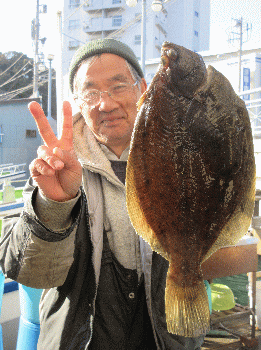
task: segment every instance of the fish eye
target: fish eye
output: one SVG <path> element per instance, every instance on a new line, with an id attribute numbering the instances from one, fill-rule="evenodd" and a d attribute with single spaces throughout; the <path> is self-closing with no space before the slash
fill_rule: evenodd
<path id="1" fill-rule="evenodd" d="M 172 59 L 176 59 L 177 57 L 177 52 L 173 49 L 168 49 L 170 50 L 166 50 L 168 51 L 166 52 L 168 57 Z"/>

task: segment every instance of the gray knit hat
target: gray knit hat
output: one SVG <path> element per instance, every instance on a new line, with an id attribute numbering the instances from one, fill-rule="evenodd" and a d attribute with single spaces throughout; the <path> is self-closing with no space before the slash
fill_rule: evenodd
<path id="1" fill-rule="evenodd" d="M 100 39 L 91 41 L 84 45 L 79 48 L 74 55 L 71 62 L 69 70 L 69 82 L 71 91 L 73 91 L 73 80 L 78 68 L 82 61 L 89 57 L 100 54 L 105 53 L 111 53 L 122 57 L 128 61 L 136 70 L 140 77 L 144 77 L 143 73 L 137 58 L 131 48 L 125 44 L 119 41 L 112 39 Z"/>

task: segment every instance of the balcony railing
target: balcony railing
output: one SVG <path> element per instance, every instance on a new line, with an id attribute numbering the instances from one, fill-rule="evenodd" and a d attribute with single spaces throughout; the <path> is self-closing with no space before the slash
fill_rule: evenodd
<path id="1" fill-rule="evenodd" d="M 114 16 L 116 17 L 106 18 L 97 18 L 93 19 L 88 23 L 85 24 L 83 28 L 86 33 L 98 32 L 105 31 L 113 31 L 118 29 L 123 25 L 123 21 L 121 16 Z"/>
<path id="2" fill-rule="evenodd" d="M 104 10 L 112 10 L 122 8 L 125 6 L 125 1 L 123 0 L 93 0 L 91 1 L 83 6 L 83 7 L 85 11 L 90 13 Z"/>

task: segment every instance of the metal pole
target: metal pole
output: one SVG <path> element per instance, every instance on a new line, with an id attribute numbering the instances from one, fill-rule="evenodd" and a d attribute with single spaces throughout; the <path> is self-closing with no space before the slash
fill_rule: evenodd
<path id="1" fill-rule="evenodd" d="M 102 2 L 102 17 L 101 18 L 102 24 L 101 39 L 104 39 L 104 20 L 105 12 L 103 6 L 103 0 Z"/>
<path id="2" fill-rule="evenodd" d="M 239 79 L 238 92 L 242 91 L 241 90 L 241 68 L 242 62 L 241 64 L 242 58 L 242 22 L 243 20 L 241 16 L 241 19 L 239 21 L 239 29 L 240 31 L 239 36 L 240 34 L 239 43 Z"/>
<path id="3" fill-rule="evenodd" d="M 141 66 L 145 77 L 145 68 L 146 50 L 146 0 L 142 0 L 142 23 L 141 40 Z"/>
<path id="4" fill-rule="evenodd" d="M 63 99 L 63 82 L 62 61 L 62 12 L 58 10 L 57 14 L 58 28 L 59 35 L 60 47 L 58 51 L 57 63 L 56 80 L 57 103 L 57 132 L 59 138 L 61 136 L 62 126 L 63 113 L 62 109 Z"/>
<path id="5" fill-rule="evenodd" d="M 33 87 L 33 96 L 35 97 L 39 97 L 38 84 L 38 54 L 39 36 L 39 25 L 40 27 L 39 20 L 39 0 L 37 0 L 36 10 L 36 14 L 35 31 L 35 49 L 34 68 Z"/>
<path id="6" fill-rule="evenodd" d="M 51 118 L 51 102 L 52 90 L 51 92 L 52 86 L 52 59 L 49 59 L 49 69 L 48 86 L 48 119 Z"/>

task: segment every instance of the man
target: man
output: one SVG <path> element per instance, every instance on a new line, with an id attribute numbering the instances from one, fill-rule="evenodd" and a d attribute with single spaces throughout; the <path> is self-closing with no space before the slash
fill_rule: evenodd
<path id="1" fill-rule="evenodd" d="M 61 140 L 56 139 L 39 105 L 33 101 L 29 108 L 35 119 L 45 145 L 38 148 L 38 157 L 30 164 L 31 179 L 25 191 L 26 206 L 20 217 L 10 217 L 4 224 L 4 238 L 1 245 L 0 258 L 2 269 L 6 275 L 28 286 L 45 289 L 41 298 L 40 309 L 41 331 L 37 348 L 42 350 L 89 349 L 116 350 L 199 349 L 203 341 L 203 336 L 195 339 L 180 337 L 167 332 L 165 317 L 164 295 L 168 262 L 155 252 L 135 233 L 128 216 L 125 201 L 125 173 L 131 137 L 137 112 L 136 105 L 141 95 L 146 89 L 146 83 L 136 57 L 129 47 L 111 38 L 88 43 L 75 54 L 70 67 L 70 85 L 80 112 L 74 116 L 72 125 L 72 113 L 68 101 L 63 104 L 64 119 Z"/>

